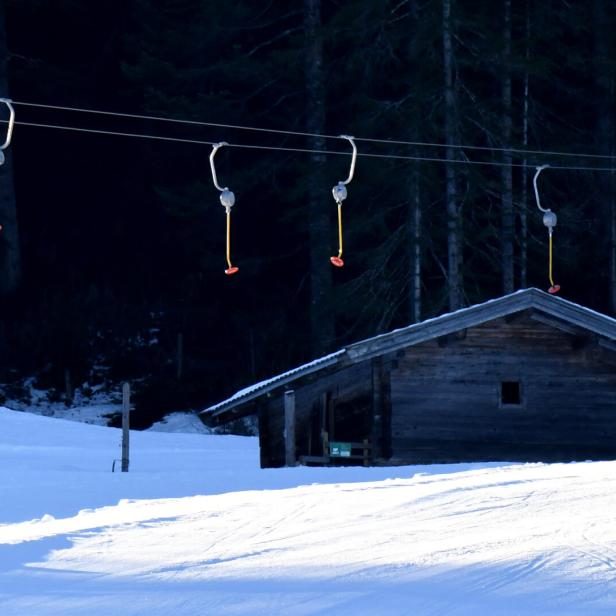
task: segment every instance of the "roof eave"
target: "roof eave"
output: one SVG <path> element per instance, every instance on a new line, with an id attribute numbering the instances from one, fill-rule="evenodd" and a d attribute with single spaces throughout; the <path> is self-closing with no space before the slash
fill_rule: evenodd
<path id="1" fill-rule="evenodd" d="M 345 364 L 349 362 L 345 360 L 345 354 L 339 354 L 330 359 L 320 362 L 301 371 L 295 372 L 279 379 L 269 385 L 259 388 L 244 396 L 230 399 L 220 404 L 200 412 L 199 415 L 204 415 L 214 422 L 219 423 L 223 423 L 229 419 L 221 419 L 229 410 L 233 410 L 247 404 L 264 395 L 269 394 L 287 386 L 290 383 L 321 370 L 340 364 Z M 243 414 L 238 414 L 236 418 L 250 414 L 250 411 Z"/>
<path id="2" fill-rule="evenodd" d="M 592 311 L 567 300 L 557 303 L 550 302 L 549 299 L 542 295 L 537 295 L 534 301 L 533 307 L 539 308 L 551 316 L 562 319 L 572 324 L 577 326 L 613 341 L 616 341 L 616 327 L 606 322 L 606 316 Z"/>
<path id="3" fill-rule="evenodd" d="M 353 344 L 347 348 L 347 353 L 353 362 L 364 360 L 404 347 L 421 343 L 471 327 L 533 307 L 535 297 L 541 293 L 534 289 L 529 289 L 528 293 L 520 294 L 516 296 L 508 296 L 494 300 L 488 304 L 481 304 L 473 307 L 462 309 L 457 313 L 450 313 L 406 328 Z"/>

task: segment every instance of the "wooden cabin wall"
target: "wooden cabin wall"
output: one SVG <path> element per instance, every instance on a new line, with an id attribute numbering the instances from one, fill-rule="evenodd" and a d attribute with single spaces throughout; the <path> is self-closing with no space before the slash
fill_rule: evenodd
<path id="1" fill-rule="evenodd" d="M 404 463 L 480 460 L 565 460 L 616 457 L 616 352 L 602 349 L 588 335 L 564 332 L 536 320 L 527 312 L 516 318 L 504 318 L 467 330 L 463 335 L 424 343 L 408 348 L 391 374 L 392 428 L 393 457 Z M 517 381 L 521 383 L 522 404 L 518 406 L 501 406 L 501 381 Z"/>

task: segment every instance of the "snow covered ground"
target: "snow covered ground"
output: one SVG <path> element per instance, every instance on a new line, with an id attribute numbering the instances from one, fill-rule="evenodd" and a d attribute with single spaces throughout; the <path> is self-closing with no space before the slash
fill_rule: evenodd
<path id="1" fill-rule="evenodd" d="M 615 615 L 616 605 L 616 462 L 545 465 L 460 465 L 424 467 L 321 469 L 300 468 L 259 470 L 256 438 L 153 432 L 131 433 L 131 473 L 111 473 L 112 460 L 120 455 L 118 430 L 0 409 L 0 612 L 1 616 L 97 615 L 310 615 L 314 614 L 393 615 Z"/>

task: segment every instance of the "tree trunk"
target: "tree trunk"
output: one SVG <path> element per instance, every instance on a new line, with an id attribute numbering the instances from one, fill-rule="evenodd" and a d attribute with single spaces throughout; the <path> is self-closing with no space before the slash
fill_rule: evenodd
<path id="1" fill-rule="evenodd" d="M 409 315 L 411 323 L 418 323 L 421 319 L 421 221 L 422 217 L 420 187 L 420 177 L 418 164 L 414 164 L 409 175 L 409 192 L 408 227 L 409 271 L 410 275 L 409 288 Z"/>
<path id="2" fill-rule="evenodd" d="M 604 154 L 612 156 L 616 154 L 615 134 L 616 126 L 613 116 L 613 110 L 615 102 L 614 87 L 614 75 L 612 64 L 611 33 L 607 19 L 607 9 L 605 0 L 594 0 L 594 35 L 595 51 L 594 56 L 595 64 L 596 114 L 597 112 L 596 133 L 597 148 Z M 608 233 L 609 272 L 608 299 L 611 312 L 616 315 L 616 186 L 614 182 L 614 172 L 607 174 L 602 174 L 597 183 L 599 187 L 598 204 L 601 213 L 607 221 Z"/>
<path id="3" fill-rule="evenodd" d="M 525 154 L 523 159 L 521 191 L 521 196 L 519 209 L 520 223 L 520 288 L 527 288 L 528 282 L 527 274 L 528 266 L 528 225 L 527 221 L 528 209 L 528 186 L 529 176 L 527 167 L 528 161 Z M 529 126 L 529 71 L 530 49 L 530 0 L 527 0 L 526 7 L 525 38 L 525 57 L 526 63 L 524 71 L 523 92 L 522 144 L 524 149 L 528 149 L 529 139 L 528 140 Z"/>
<path id="4" fill-rule="evenodd" d="M 610 253 L 609 304 L 612 315 L 616 315 L 616 202 L 615 175 L 613 170 L 610 174 Z M 613 91 L 614 88 L 612 86 L 612 101 L 614 100 Z M 613 149 L 612 155 L 616 154 Z"/>
<path id="5" fill-rule="evenodd" d="M 514 223 L 513 200 L 513 179 L 512 156 L 511 152 L 503 151 L 503 165 L 501 173 L 501 256 L 502 290 L 505 295 L 514 291 Z M 502 136 L 503 148 L 511 147 L 512 129 L 512 89 L 511 66 L 511 0 L 503 0 L 504 16 L 502 61 L 502 88 L 501 92 L 502 108 Z"/>
<path id="6" fill-rule="evenodd" d="M 310 165 L 308 183 L 310 262 L 310 321 L 312 354 L 316 357 L 327 353 L 331 349 L 334 339 L 334 320 L 329 305 L 332 288 L 332 275 L 329 260 L 332 239 L 329 206 L 333 209 L 334 203 L 332 199 L 327 200 L 329 192 L 324 185 L 324 155 L 314 154 L 310 156 Z M 304 7 L 306 91 L 306 129 L 308 133 L 323 134 L 325 125 L 325 90 L 323 76 L 323 44 L 321 30 L 321 0 L 305 0 Z M 309 148 L 319 150 L 324 150 L 324 140 L 320 137 L 309 137 Z"/>
<path id="7" fill-rule="evenodd" d="M 4 152 L 6 159 L 4 165 L 0 166 L 0 224 L 2 228 L 0 232 L 0 297 L 6 296 L 16 289 L 20 276 L 20 252 L 16 206 L 13 178 L 13 162 L 12 149 L 10 145 Z M 8 53 L 6 43 L 6 34 L 4 8 L 4 3 L 0 1 L 0 97 L 8 98 L 8 84 L 7 67 Z M 6 124 L 0 124 L 1 140 L 4 144 L 6 133 Z M 2 105 L 2 119 L 7 119 L 6 106 Z"/>
<path id="8" fill-rule="evenodd" d="M 460 208 L 458 202 L 455 164 L 449 162 L 446 166 L 446 190 L 448 261 L 448 283 L 449 309 L 453 311 L 461 307 L 462 295 L 462 281 L 461 268 L 462 258 Z M 457 104 L 454 80 L 454 58 L 452 40 L 452 21 L 451 12 L 452 0 L 443 0 L 443 49 L 445 97 L 445 140 L 447 144 L 454 144 L 455 140 L 457 120 Z M 456 155 L 455 147 L 446 148 L 446 157 L 450 160 L 454 159 Z"/>

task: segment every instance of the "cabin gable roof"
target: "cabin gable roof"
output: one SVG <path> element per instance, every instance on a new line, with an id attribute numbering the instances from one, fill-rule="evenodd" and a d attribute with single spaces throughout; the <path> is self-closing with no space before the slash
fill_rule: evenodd
<path id="1" fill-rule="evenodd" d="M 222 423 L 229 419 L 247 414 L 251 410 L 241 408 L 262 396 L 284 387 L 304 377 L 323 371 L 331 371 L 424 342 L 445 336 L 529 309 L 548 316 L 551 320 L 549 324 L 567 330 L 567 325 L 583 329 L 600 337 L 607 348 L 616 351 L 616 319 L 534 288 L 517 291 L 505 296 L 439 316 L 354 343 L 336 352 L 236 392 L 233 396 L 201 412 L 206 419 L 213 423 Z"/>

